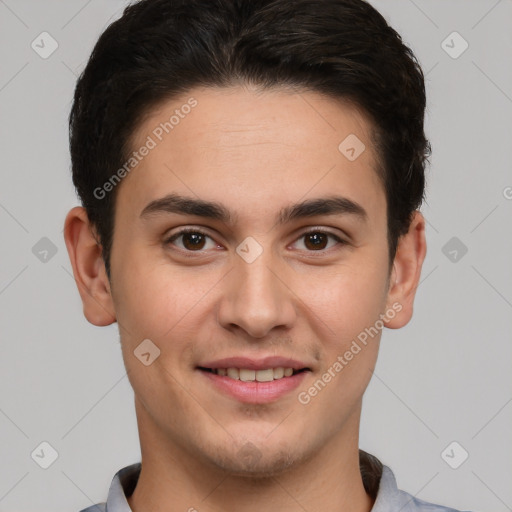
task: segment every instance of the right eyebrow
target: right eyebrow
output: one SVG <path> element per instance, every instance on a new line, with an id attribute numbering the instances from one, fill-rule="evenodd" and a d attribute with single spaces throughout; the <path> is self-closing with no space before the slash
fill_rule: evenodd
<path id="1" fill-rule="evenodd" d="M 152 201 L 141 211 L 140 217 L 145 218 L 164 213 L 172 213 L 197 216 L 221 221 L 226 224 L 233 224 L 236 216 L 231 213 L 225 206 L 220 203 L 187 197 L 176 194 L 170 194 L 166 196 Z"/>

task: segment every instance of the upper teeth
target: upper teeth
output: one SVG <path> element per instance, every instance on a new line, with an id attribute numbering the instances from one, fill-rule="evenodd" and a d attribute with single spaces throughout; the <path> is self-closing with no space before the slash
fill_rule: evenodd
<path id="1" fill-rule="evenodd" d="M 221 376 L 227 376 L 236 380 L 240 380 L 248 382 L 254 381 L 263 382 L 267 382 L 285 377 L 290 377 L 293 373 L 293 368 L 277 367 L 279 368 L 270 368 L 261 370 L 257 370 L 233 368 L 221 368 L 211 370 Z"/>

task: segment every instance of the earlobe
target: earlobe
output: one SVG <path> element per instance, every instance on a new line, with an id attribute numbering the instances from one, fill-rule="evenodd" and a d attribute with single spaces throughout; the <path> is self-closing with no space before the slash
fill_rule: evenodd
<path id="1" fill-rule="evenodd" d="M 64 237 L 74 276 L 82 300 L 84 315 L 91 324 L 98 326 L 104 326 L 109 325 L 116 321 L 113 301 L 111 294 L 110 286 L 102 256 L 102 249 L 96 240 L 94 228 L 90 224 L 86 211 L 81 206 L 70 209 L 66 217 L 64 228 Z"/>
<path id="2" fill-rule="evenodd" d="M 419 282 L 423 263 L 426 253 L 425 224 L 425 219 L 419 211 L 415 211 L 408 232 L 400 238 L 390 279 L 390 287 L 388 292 L 387 307 L 393 309 L 396 313 L 393 317 L 384 320 L 386 327 L 395 329 L 405 326 L 410 320 L 412 316 L 414 299 Z"/>

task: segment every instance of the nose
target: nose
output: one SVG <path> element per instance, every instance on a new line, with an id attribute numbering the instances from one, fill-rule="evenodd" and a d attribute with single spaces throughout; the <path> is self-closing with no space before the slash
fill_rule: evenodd
<path id="1" fill-rule="evenodd" d="M 221 299 L 218 311 L 218 321 L 225 328 L 232 331 L 240 328 L 253 338 L 262 338 L 268 335 L 274 328 L 288 329 L 292 326 L 296 318 L 296 310 L 294 306 L 294 295 L 286 281 L 283 269 L 273 264 L 271 257 L 265 257 L 265 251 L 255 261 L 249 263 L 236 256 L 233 270 L 226 277 L 227 281 L 225 291 Z"/>

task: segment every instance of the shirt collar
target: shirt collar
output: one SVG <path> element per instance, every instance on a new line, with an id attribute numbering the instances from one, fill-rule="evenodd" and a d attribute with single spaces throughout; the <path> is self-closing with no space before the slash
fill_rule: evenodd
<path id="1" fill-rule="evenodd" d="M 106 504 L 105 512 L 132 512 L 127 500 L 127 499 L 133 493 L 139 477 L 141 469 L 141 463 L 139 462 L 123 468 L 116 473 L 111 483 Z"/>
<path id="2" fill-rule="evenodd" d="M 360 462 L 361 472 L 366 491 L 376 500 L 371 512 L 392 512 L 401 509 L 405 512 L 409 509 L 408 504 L 416 499 L 402 491 L 398 490 L 395 476 L 390 468 L 382 464 L 375 457 L 360 450 Z M 141 462 L 123 468 L 116 473 L 111 483 L 106 504 L 105 512 L 132 512 L 127 499 L 133 493 L 141 471 Z"/>

